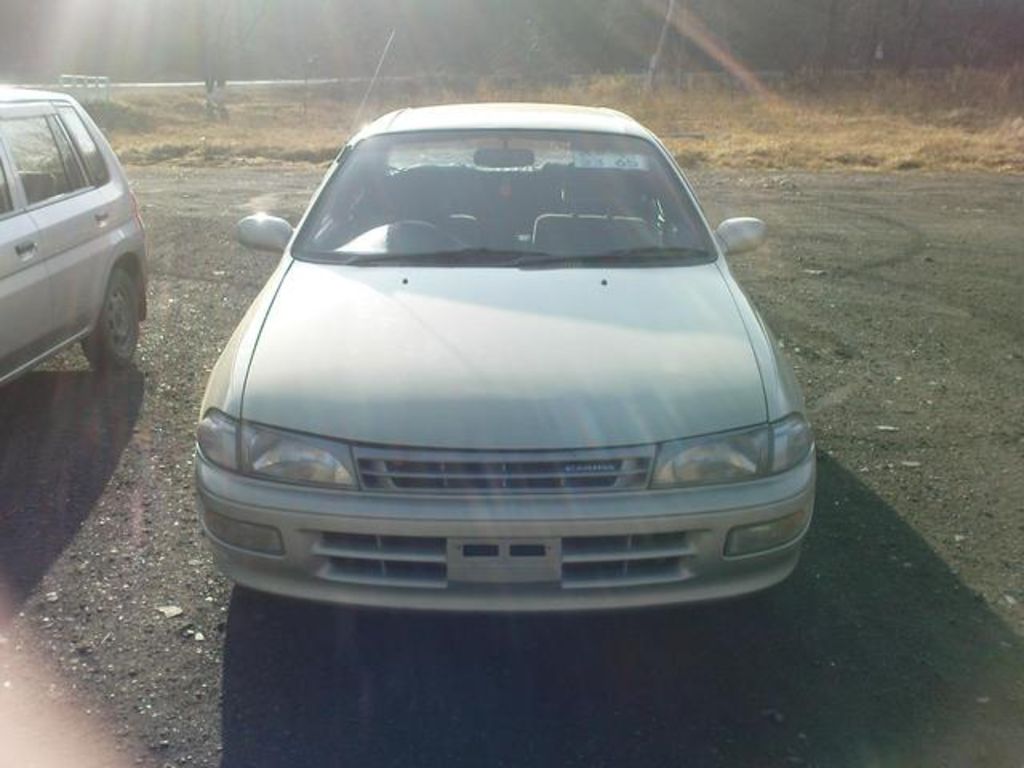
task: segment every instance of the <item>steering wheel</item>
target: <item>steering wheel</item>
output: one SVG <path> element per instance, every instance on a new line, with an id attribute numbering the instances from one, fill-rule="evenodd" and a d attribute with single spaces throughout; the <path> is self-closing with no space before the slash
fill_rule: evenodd
<path id="1" fill-rule="evenodd" d="M 421 220 L 402 220 L 388 225 L 387 242 L 387 251 L 398 253 L 422 253 L 457 250 L 467 247 L 466 243 L 432 222 Z"/>
<path id="2" fill-rule="evenodd" d="M 411 254 L 409 255 L 461 250 L 467 247 L 465 243 L 431 222 L 420 220 L 402 220 L 378 226 L 361 234 L 335 251 L 374 254 Z"/>

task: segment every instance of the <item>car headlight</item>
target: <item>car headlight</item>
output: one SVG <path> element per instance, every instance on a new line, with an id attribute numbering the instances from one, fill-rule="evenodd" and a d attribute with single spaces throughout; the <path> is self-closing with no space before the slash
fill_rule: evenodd
<path id="1" fill-rule="evenodd" d="M 221 467 L 248 475 L 295 483 L 351 488 L 356 486 L 355 476 L 350 448 L 346 443 L 245 423 L 240 426 L 238 421 L 217 410 L 209 410 L 199 424 L 197 430 L 197 443 L 204 458 Z"/>
<path id="2" fill-rule="evenodd" d="M 778 473 L 790 469 L 800 463 L 805 457 L 813 445 L 813 433 L 805 418 L 800 413 L 793 413 L 771 425 L 773 436 L 773 446 L 771 472 Z"/>
<path id="3" fill-rule="evenodd" d="M 657 461 L 652 479 L 652 487 L 667 487 L 732 482 L 753 478 L 762 473 L 770 457 L 771 443 L 769 430 L 767 426 L 749 430 L 705 436 L 662 444 L 659 449 Z"/>
<path id="4" fill-rule="evenodd" d="M 347 445 L 340 442 L 243 423 L 241 437 L 241 470 L 247 474 L 289 482 L 340 487 L 355 487 L 355 483 L 351 452 Z"/>
<path id="5" fill-rule="evenodd" d="M 238 437 L 236 420 L 219 411 L 210 409 L 199 423 L 197 429 L 197 444 L 202 455 L 210 462 L 226 469 L 237 470 L 239 466 L 238 457 Z"/>
<path id="6" fill-rule="evenodd" d="M 804 459 L 813 442 L 811 430 L 805 419 L 799 414 L 792 414 L 784 419 L 756 428 L 704 436 L 665 443 L 660 446 L 651 482 L 651 488 L 663 488 L 736 482 L 785 471 L 795 466 Z"/>

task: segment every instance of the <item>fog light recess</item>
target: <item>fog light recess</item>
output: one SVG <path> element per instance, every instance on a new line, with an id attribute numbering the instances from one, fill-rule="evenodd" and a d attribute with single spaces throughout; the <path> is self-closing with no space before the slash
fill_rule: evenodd
<path id="1" fill-rule="evenodd" d="M 272 527 L 239 521 L 208 510 L 204 510 L 204 523 L 209 534 L 219 541 L 230 546 L 262 554 L 280 555 L 285 552 L 279 531 Z"/>
<path id="2" fill-rule="evenodd" d="M 725 549 L 725 555 L 730 557 L 748 555 L 773 549 L 788 543 L 797 538 L 806 527 L 810 510 L 806 508 L 802 508 L 796 512 L 781 518 L 767 522 L 734 528 L 728 534 Z"/>

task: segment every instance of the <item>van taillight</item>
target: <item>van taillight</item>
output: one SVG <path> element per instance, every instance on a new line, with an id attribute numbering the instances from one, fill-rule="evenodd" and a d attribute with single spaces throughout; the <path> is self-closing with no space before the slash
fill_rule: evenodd
<path id="1" fill-rule="evenodd" d="M 131 201 L 133 218 L 140 227 L 143 227 L 143 223 L 141 218 L 140 207 L 136 196 L 133 191 L 129 191 L 129 196 Z"/>

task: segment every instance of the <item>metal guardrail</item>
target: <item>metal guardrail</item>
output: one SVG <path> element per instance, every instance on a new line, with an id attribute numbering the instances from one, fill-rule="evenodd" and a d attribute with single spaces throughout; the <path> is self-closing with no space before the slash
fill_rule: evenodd
<path id="1" fill-rule="evenodd" d="M 203 89 L 204 83 L 200 81 L 157 82 L 113 82 L 105 76 L 61 74 L 57 83 L 23 84 L 17 87 L 64 90 L 82 101 L 110 101 L 112 90 L 163 89 Z M 258 80 L 230 80 L 227 84 L 229 90 L 254 87 L 331 87 L 358 92 L 371 81 L 369 77 Z M 433 75 L 395 75 L 379 77 L 378 82 L 383 87 L 402 88 L 461 87 L 474 88 L 480 83 L 478 76 L 437 74 Z M 743 87 L 739 79 L 725 71 L 693 71 L 689 72 L 666 72 L 662 82 L 684 89 L 714 86 L 738 89 Z M 534 79 L 519 75 L 494 75 L 486 78 L 496 86 L 520 87 L 557 84 L 584 87 L 592 79 L 607 76 L 599 73 L 586 74 L 563 74 L 558 76 Z M 779 70 L 759 70 L 749 73 L 768 87 L 780 87 L 815 77 L 815 72 L 787 72 Z M 852 80 L 893 73 L 888 68 L 872 69 L 837 69 L 827 74 L 831 78 Z M 941 80 L 953 70 L 937 68 L 915 68 L 900 77 L 915 81 Z M 646 82 L 646 73 L 615 73 L 610 76 L 635 82 L 639 86 Z"/>
<path id="2" fill-rule="evenodd" d="M 109 77 L 103 76 L 67 74 L 61 74 L 58 79 L 58 88 L 68 93 L 81 101 L 110 101 L 111 82 Z"/>

